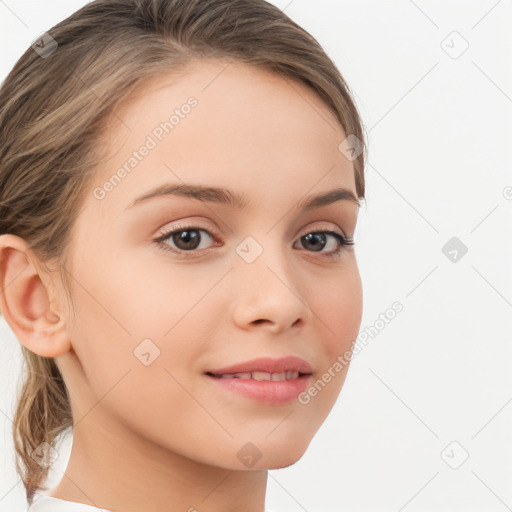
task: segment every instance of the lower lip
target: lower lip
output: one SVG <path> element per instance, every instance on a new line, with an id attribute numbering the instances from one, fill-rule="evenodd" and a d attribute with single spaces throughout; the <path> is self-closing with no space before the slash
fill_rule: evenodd
<path id="1" fill-rule="evenodd" d="M 208 379 L 229 390 L 240 394 L 258 402 L 268 404 L 282 404 L 290 402 L 296 399 L 299 394 L 306 390 L 313 375 L 309 374 L 294 379 L 279 381 L 259 381 L 252 379 L 228 378 L 219 378 L 206 375 Z"/>

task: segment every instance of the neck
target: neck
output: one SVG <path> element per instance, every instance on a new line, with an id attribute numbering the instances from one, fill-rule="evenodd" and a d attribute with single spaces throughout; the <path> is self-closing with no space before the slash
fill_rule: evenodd
<path id="1" fill-rule="evenodd" d="M 267 470 L 234 470 L 215 466 L 189 458 L 141 437 L 118 423 L 96 422 L 102 408 L 98 407 L 74 427 L 72 448 L 69 462 L 60 484 L 50 492 L 50 496 L 66 500 L 79 502 L 114 511 L 131 512 L 159 512 L 163 510 L 170 512 L 235 512 L 241 510 L 245 512 L 264 512 L 267 477 Z"/>

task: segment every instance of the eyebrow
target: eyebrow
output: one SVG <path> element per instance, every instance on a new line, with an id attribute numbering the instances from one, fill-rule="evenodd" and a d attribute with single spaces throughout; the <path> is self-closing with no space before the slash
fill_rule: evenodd
<path id="1" fill-rule="evenodd" d="M 239 209 L 243 209 L 247 207 L 248 203 L 245 196 L 226 188 L 183 183 L 181 184 L 164 184 L 150 190 L 134 200 L 126 209 L 131 208 L 136 205 L 146 201 L 152 198 L 164 196 L 178 196 L 196 199 L 201 201 L 226 205 Z M 350 189 L 339 187 L 329 191 L 305 197 L 297 204 L 297 209 L 307 211 L 315 209 L 329 205 L 339 201 L 348 201 L 360 205 L 359 200 Z"/>

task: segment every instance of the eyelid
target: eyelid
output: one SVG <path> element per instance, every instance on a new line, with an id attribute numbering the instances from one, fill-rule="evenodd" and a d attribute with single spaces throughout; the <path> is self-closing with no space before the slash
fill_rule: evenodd
<path id="1" fill-rule="evenodd" d="M 173 232 L 181 230 L 194 229 L 199 229 L 211 232 L 213 234 L 218 237 L 220 237 L 219 232 L 209 224 L 208 226 L 205 226 L 200 223 L 204 221 L 196 221 L 190 218 L 190 220 L 184 221 L 179 220 L 172 223 L 170 227 L 166 228 L 164 227 L 169 225 L 169 223 L 159 230 L 155 237 L 161 238 L 166 236 Z"/>
<path id="2" fill-rule="evenodd" d="M 343 230 L 333 223 L 327 224 L 324 220 L 323 222 L 325 223 L 320 225 L 320 227 L 317 227 L 315 223 L 313 227 L 312 227 L 308 225 L 309 227 L 304 228 L 304 234 L 307 234 L 311 232 L 321 231 L 323 230 L 334 231 L 346 238 L 349 238 L 349 236 L 345 234 Z M 305 235 L 301 235 L 299 236 L 303 236 Z"/>

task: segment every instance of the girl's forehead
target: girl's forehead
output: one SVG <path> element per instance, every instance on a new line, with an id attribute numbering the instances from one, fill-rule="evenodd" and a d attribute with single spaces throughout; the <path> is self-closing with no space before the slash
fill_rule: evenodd
<path id="1" fill-rule="evenodd" d="M 144 191 L 167 182 L 195 183 L 234 188 L 254 200 L 254 194 L 263 200 L 262 193 L 279 201 L 289 193 L 299 197 L 323 179 L 325 187 L 338 185 L 354 190 L 354 171 L 352 163 L 339 152 L 338 145 L 345 137 L 343 130 L 323 101 L 304 85 L 290 83 L 278 75 L 243 64 L 220 61 L 208 61 L 203 65 L 190 66 L 181 76 L 171 75 L 153 79 L 116 112 L 118 120 L 112 123 L 104 139 L 106 152 L 109 156 L 98 168 L 94 186 L 102 198 L 101 208 L 123 209 Z"/>
<path id="2" fill-rule="evenodd" d="M 193 60 L 185 66 L 171 72 L 152 77 L 141 83 L 134 92 L 113 111 L 117 119 L 108 119 L 115 133 L 120 128 L 122 133 L 154 121 L 163 122 L 191 97 L 197 98 L 198 108 L 194 108 L 194 117 L 210 117 L 212 121 L 235 126 L 238 121 L 262 121 L 264 112 L 268 131 L 277 122 L 292 124 L 308 121 L 312 129 L 317 130 L 319 122 L 326 124 L 324 130 L 342 129 L 335 115 L 323 100 L 308 86 L 298 80 L 268 69 L 242 62 L 223 59 Z M 128 125 L 123 127 L 122 122 Z"/>

